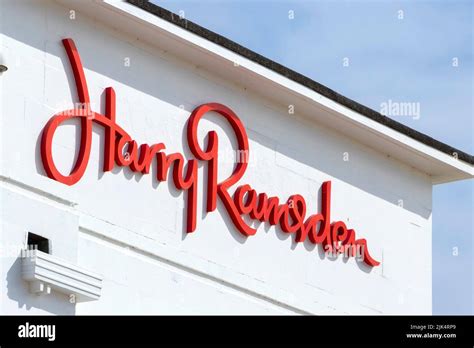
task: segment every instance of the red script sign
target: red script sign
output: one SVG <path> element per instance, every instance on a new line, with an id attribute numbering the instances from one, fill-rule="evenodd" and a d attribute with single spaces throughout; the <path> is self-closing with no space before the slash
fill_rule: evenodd
<path id="1" fill-rule="evenodd" d="M 91 111 L 88 88 L 79 54 L 72 39 L 64 39 L 63 43 L 70 61 L 81 106 L 55 114 L 44 127 L 41 144 L 41 155 L 43 164 L 48 177 L 67 185 L 72 185 L 78 182 L 85 172 L 91 152 L 92 132 L 93 123 L 105 128 L 103 172 L 111 171 L 115 165 L 129 167 L 133 172 L 148 174 L 153 160 L 157 163 L 157 181 L 165 181 L 170 172 L 176 188 L 186 192 L 187 208 L 187 217 L 186 228 L 188 233 L 196 231 L 197 201 L 198 161 L 207 162 L 208 169 L 207 186 L 207 213 L 216 210 L 217 198 L 221 200 L 235 227 L 245 236 L 255 235 L 256 230 L 246 224 L 242 215 L 247 215 L 252 219 L 280 226 L 284 233 L 294 233 L 297 242 L 303 242 L 308 238 L 313 244 L 320 244 L 326 249 L 338 253 L 348 252 L 355 257 L 357 249 L 362 250 L 363 261 L 370 266 L 375 266 L 380 264 L 370 256 L 365 239 L 356 239 L 354 230 L 347 228 L 344 222 L 338 221 L 331 223 L 331 181 L 324 182 L 322 186 L 322 212 L 306 217 L 306 204 L 302 195 L 294 195 L 281 205 L 278 197 L 269 197 L 264 193 L 258 193 L 247 184 L 238 187 L 232 196 L 229 192 L 230 188 L 237 184 L 247 169 L 247 161 L 238 161 L 232 174 L 222 182 L 218 182 L 218 137 L 215 131 L 209 132 L 205 149 L 200 147 L 197 137 L 198 124 L 202 117 L 209 112 L 214 112 L 225 118 L 232 127 L 238 142 L 238 153 L 248 154 L 249 150 L 248 138 L 243 124 L 234 112 L 226 106 L 216 103 L 209 103 L 199 106 L 192 112 L 187 124 L 187 140 L 189 147 L 196 159 L 185 160 L 181 153 L 166 154 L 164 143 L 138 145 L 129 134 L 116 123 L 116 102 L 114 89 L 110 87 L 106 88 L 105 115 Z M 56 167 L 52 155 L 52 142 L 56 129 L 66 120 L 77 117 L 81 123 L 80 150 L 75 164 L 69 176 L 61 174 Z M 125 147 L 127 155 L 123 152 Z"/>

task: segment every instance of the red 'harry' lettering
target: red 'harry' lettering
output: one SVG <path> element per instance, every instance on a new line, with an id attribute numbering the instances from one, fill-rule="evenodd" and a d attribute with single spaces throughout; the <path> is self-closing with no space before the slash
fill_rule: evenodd
<path id="1" fill-rule="evenodd" d="M 129 167 L 134 173 L 149 174 L 152 161 L 156 159 L 157 167 L 156 177 L 158 181 L 165 181 L 169 172 L 172 172 L 173 182 L 177 189 L 186 191 L 187 207 L 187 216 L 186 229 L 188 233 L 196 230 L 197 202 L 198 160 L 207 162 L 208 169 L 206 203 L 207 213 L 216 210 L 218 197 L 224 205 L 234 225 L 245 236 L 252 236 L 257 232 L 244 221 L 243 216 L 247 215 L 253 219 L 279 226 L 284 233 L 294 233 L 296 242 L 303 242 L 308 239 L 315 244 L 320 244 L 327 249 L 342 253 L 348 250 L 351 256 L 355 256 L 357 247 L 363 249 L 363 261 L 370 266 L 376 266 L 380 263 L 370 256 L 365 239 L 355 239 L 355 231 L 347 228 L 344 222 L 338 221 L 331 223 L 331 181 L 324 182 L 322 186 L 321 213 L 313 214 L 306 218 L 306 203 L 302 195 L 292 195 L 284 204 L 276 197 L 269 197 L 264 193 L 258 193 L 248 185 L 242 185 L 236 188 L 233 195 L 228 192 L 241 178 L 247 169 L 248 161 L 238 161 L 231 175 L 222 182 L 218 182 L 218 137 L 215 131 L 208 132 L 205 149 L 201 148 L 198 142 L 198 125 L 203 116 L 210 112 L 214 112 L 226 119 L 234 131 L 238 145 L 237 153 L 242 154 L 248 159 L 249 145 L 245 128 L 236 114 L 226 106 L 216 103 L 209 103 L 199 106 L 192 112 L 187 125 L 187 139 L 190 150 L 197 159 L 186 160 L 181 153 L 166 154 L 164 143 L 138 145 L 129 134 L 116 123 L 116 102 L 115 91 L 110 87 L 106 88 L 105 116 L 91 110 L 88 88 L 79 54 L 72 39 L 64 39 L 63 43 L 70 61 L 76 84 L 80 107 L 58 113 L 51 118 L 44 128 L 41 143 L 41 156 L 47 176 L 66 185 L 73 185 L 81 179 L 85 172 L 90 155 L 93 123 L 100 125 L 104 128 L 104 172 L 111 171 L 115 165 Z M 79 118 L 81 125 L 80 151 L 70 175 L 62 175 L 55 166 L 52 155 L 52 141 L 56 130 L 66 119 Z"/>

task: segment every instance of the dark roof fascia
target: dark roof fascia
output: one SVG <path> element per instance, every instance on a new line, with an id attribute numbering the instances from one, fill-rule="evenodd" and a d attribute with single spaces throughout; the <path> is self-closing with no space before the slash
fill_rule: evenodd
<path id="1" fill-rule="evenodd" d="M 129 3 L 197 35 L 240 55 L 296 82 L 330 99 L 375 121 L 440 151 L 470 164 L 474 164 L 474 156 L 462 151 L 402 124 L 374 110 L 348 98 L 317 82 L 301 74 L 240 45 L 235 42 L 175 14 L 161 7 L 146 0 L 125 0 Z"/>

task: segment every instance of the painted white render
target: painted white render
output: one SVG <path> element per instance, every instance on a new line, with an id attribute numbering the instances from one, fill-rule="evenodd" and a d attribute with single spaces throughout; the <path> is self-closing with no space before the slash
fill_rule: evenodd
<path id="1" fill-rule="evenodd" d="M 0 63 L 9 67 L 0 77 L 0 196 L 1 250 L 0 314 L 204 314 L 431 314 L 431 242 L 432 184 L 472 177 L 472 167 L 335 103 L 246 60 L 200 38 L 128 4 L 89 2 L 87 9 L 78 1 L 0 1 Z M 76 185 L 68 186 L 47 178 L 42 165 L 39 146 L 42 129 L 55 112 L 70 108 L 78 101 L 72 71 L 61 41 L 68 36 L 75 41 L 84 66 L 93 110 L 103 112 L 105 87 L 113 86 L 117 96 L 117 122 L 140 143 L 165 143 L 169 152 L 180 152 L 191 158 L 184 130 L 190 113 L 197 105 L 215 101 L 229 106 L 243 121 L 249 137 L 251 162 L 241 182 L 284 200 L 296 192 L 305 197 L 310 214 L 320 211 L 320 189 L 323 181 L 332 180 L 332 216 L 356 230 L 358 237 L 367 239 L 370 252 L 382 264 L 372 269 L 352 259 L 329 260 L 317 245 L 294 242 L 294 236 L 283 233 L 279 228 L 261 224 L 256 235 L 246 239 L 236 230 L 220 201 L 216 212 L 204 214 L 204 166 L 200 166 L 197 228 L 194 233 L 185 234 L 183 194 L 170 182 L 157 183 L 153 175 L 140 176 L 117 166 L 112 172 L 102 173 L 103 129 L 95 126 L 91 155 L 85 175 Z M 53 256 L 104 277 L 99 300 L 76 303 L 57 291 L 39 297 L 29 292 L 27 282 L 22 279 L 20 252 L 29 231 L 51 239 Z M 54 139 L 54 160 L 63 173 L 69 172 L 77 155 L 78 124 L 72 121 L 60 128 Z M 201 140 L 211 130 L 218 130 L 220 153 L 231 154 L 235 142 L 233 131 L 221 118 L 210 116 L 200 128 Z M 221 158 L 219 178 L 226 178 L 232 171 L 233 159 Z M 154 31 L 160 31 L 169 41 L 151 40 Z M 288 104 L 296 105 L 295 114 L 288 114 Z M 167 50 L 173 39 L 176 51 Z M 207 55 L 208 66 L 200 64 Z"/>

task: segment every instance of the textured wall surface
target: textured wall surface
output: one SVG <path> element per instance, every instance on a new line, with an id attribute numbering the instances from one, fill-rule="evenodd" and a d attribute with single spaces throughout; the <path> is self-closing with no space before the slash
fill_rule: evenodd
<path id="1" fill-rule="evenodd" d="M 0 76 L 1 115 L 0 210 L 2 256 L 0 260 L 1 273 L 0 310 L 3 314 L 37 313 L 42 314 L 278 314 L 304 313 L 327 314 L 431 314 L 431 183 L 429 177 L 371 148 L 366 147 L 295 114 L 289 115 L 286 107 L 192 65 L 189 61 L 174 57 L 77 13 L 72 20 L 70 9 L 48 1 L 3 2 L 1 6 L 1 59 L 10 69 Z M 211 101 L 225 104 L 235 111 L 246 127 L 249 138 L 251 163 L 240 183 L 249 183 L 255 190 L 285 199 L 298 192 L 305 198 L 310 213 L 320 212 L 320 188 L 323 181 L 332 180 L 332 219 L 343 221 L 357 232 L 358 238 L 366 238 L 372 255 L 381 265 L 371 269 L 351 259 L 330 259 L 311 243 L 294 243 L 294 236 L 283 233 L 280 229 L 261 224 L 256 235 L 246 239 L 234 227 L 220 201 L 216 212 L 203 213 L 205 166 L 199 167 L 198 224 L 195 233 L 186 235 L 184 226 L 185 210 L 183 195 L 171 182 L 157 183 L 153 175 L 140 176 L 117 166 L 112 172 L 102 173 L 103 128 L 95 126 L 91 157 L 84 177 L 75 186 L 67 186 L 46 177 L 41 161 L 39 144 L 42 128 L 55 112 L 70 108 L 77 99 L 73 76 L 61 40 L 66 37 L 74 38 L 82 59 L 94 111 L 104 112 L 104 87 L 113 86 L 117 95 L 117 122 L 140 143 L 166 143 L 167 153 L 178 152 L 192 158 L 186 142 L 185 127 L 190 112 L 198 105 Z M 24 245 L 28 230 L 52 240 L 52 254 L 104 276 L 102 296 L 98 301 L 71 304 L 65 296 L 56 294 L 40 297 L 29 294 L 26 283 L 21 279 L 19 258 L 11 250 Z M 59 129 L 54 139 L 54 158 L 60 170 L 69 172 L 77 155 L 79 124 L 71 121 Z M 226 178 L 232 171 L 233 163 L 229 156 L 235 143 L 233 131 L 220 117 L 210 115 L 200 126 L 201 140 L 210 129 L 217 129 L 222 157 L 218 178 Z"/>

